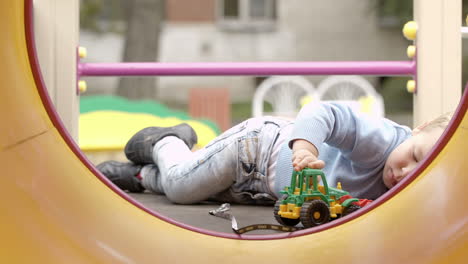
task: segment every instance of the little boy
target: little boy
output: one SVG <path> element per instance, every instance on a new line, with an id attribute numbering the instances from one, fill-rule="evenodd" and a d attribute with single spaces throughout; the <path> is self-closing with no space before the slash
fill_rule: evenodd
<path id="1" fill-rule="evenodd" d="M 305 105 L 294 121 L 273 117 L 251 118 L 227 130 L 202 149 L 192 152 L 191 148 L 197 141 L 197 136 L 191 127 L 186 124 L 166 128 L 158 127 L 149 127 L 138 132 L 130 139 L 125 148 L 125 153 L 130 162 L 108 161 L 100 164 L 96 167 L 121 189 L 139 193 L 145 189 L 165 195 L 174 203 L 191 204 L 210 199 L 222 202 L 249 204 L 273 204 L 280 196 L 279 192 L 290 183 L 290 179 L 293 169 L 298 171 L 306 167 L 323 169 L 331 187 L 341 182 L 343 189 L 350 192 L 353 197 L 375 199 L 394 186 L 411 172 L 430 150 L 440 136 L 450 120 L 447 114 L 413 130 L 384 118 L 375 118 L 357 113 L 347 106 L 337 103 L 327 103 L 321 102 Z"/>

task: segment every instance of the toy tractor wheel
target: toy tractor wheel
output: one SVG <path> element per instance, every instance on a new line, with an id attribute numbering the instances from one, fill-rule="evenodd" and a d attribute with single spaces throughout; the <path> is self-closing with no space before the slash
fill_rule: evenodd
<path id="1" fill-rule="evenodd" d="M 345 216 L 354 212 L 360 209 L 361 207 L 357 205 L 352 204 L 350 205 L 343 210 L 343 212 L 342 216 Z"/>
<path id="2" fill-rule="evenodd" d="M 274 216 L 278 223 L 284 226 L 296 226 L 300 221 L 300 219 L 294 219 L 286 218 L 282 217 L 278 214 L 281 202 L 282 201 L 278 201 L 275 203 L 274 212 Z"/>
<path id="3" fill-rule="evenodd" d="M 313 201 L 304 202 L 301 209 L 301 215 L 300 219 L 304 227 L 307 228 L 317 226 L 329 222 L 330 218 L 330 212 L 328 206 L 324 201 L 320 200 L 311 200 Z"/>

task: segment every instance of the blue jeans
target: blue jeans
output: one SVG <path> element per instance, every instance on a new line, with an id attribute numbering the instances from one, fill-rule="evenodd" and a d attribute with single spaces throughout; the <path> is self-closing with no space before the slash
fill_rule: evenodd
<path id="1" fill-rule="evenodd" d="M 245 204 L 273 204 L 276 198 L 268 183 L 267 169 L 272 148 L 278 136 L 282 126 L 286 125 L 290 121 L 272 117 L 260 117 L 247 120 L 231 128 L 220 135 L 203 148 L 193 152 L 178 138 L 170 136 L 164 138 L 155 144 L 153 151 L 153 159 L 159 171 L 158 173 L 145 173 L 142 186 L 156 193 L 164 193 L 171 202 L 182 204 L 191 204 L 206 200 L 214 200 L 218 201 Z M 158 171 L 154 167 L 153 172 Z"/>

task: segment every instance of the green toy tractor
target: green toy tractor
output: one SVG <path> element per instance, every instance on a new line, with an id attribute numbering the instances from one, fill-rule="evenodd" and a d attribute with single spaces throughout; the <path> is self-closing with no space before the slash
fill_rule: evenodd
<path id="1" fill-rule="evenodd" d="M 282 192 L 283 198 L 277 201 L 275 205 L 274 212 L 275 219 L 282 225 L 287 226 L 294 226 L 301 222 L 305 228 L 308 228 L 326 223 L 333 219 L 346 215 L 357 210 L 362 207 L 353 204 L 353 202 L 358 202 L 359 199 L 351 197 L 348 192 L 342 190 L 340 182 L 335 189 L 328 186 L 324 173 L 320 170 L 306 168 L 299 172 L 294 171 L 291 180 L 291 185 L 286 187 Z M 319 185 L 320 177 L 323 185 Z"/>

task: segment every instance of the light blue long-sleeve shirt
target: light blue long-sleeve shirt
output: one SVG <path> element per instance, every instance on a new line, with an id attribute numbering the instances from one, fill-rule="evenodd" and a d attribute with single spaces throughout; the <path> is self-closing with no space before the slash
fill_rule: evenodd
<path id="1" fill-rule="evenodd" d="M 329 186 L 335 187 L 337 183 L 341 182 L 343 190 L 348 191 L 354 197 L 360 198 L 375 199 L 387 191 L 382 178 L 383 170 L 386 160 L 393 149 L 411 136 L 411 129 L 384 118 L 374 118 L 364 114 L 357 113 L 348 106 L 337 103 L 323 103 L 311 103 L 303 107 L 294 122 L 294 127 L 289 138 L 281 148 L 277 161 L 275 179 L 275 192 L 277 197 L 281 197 L 279 191 L 290 185 L 291 175 L 293 170 L 292 163 L 292 142 L 297 139 L 304 139 L 315 145 L 318 151 L 320 159 L 326 161 L 324 170 Z"/>

